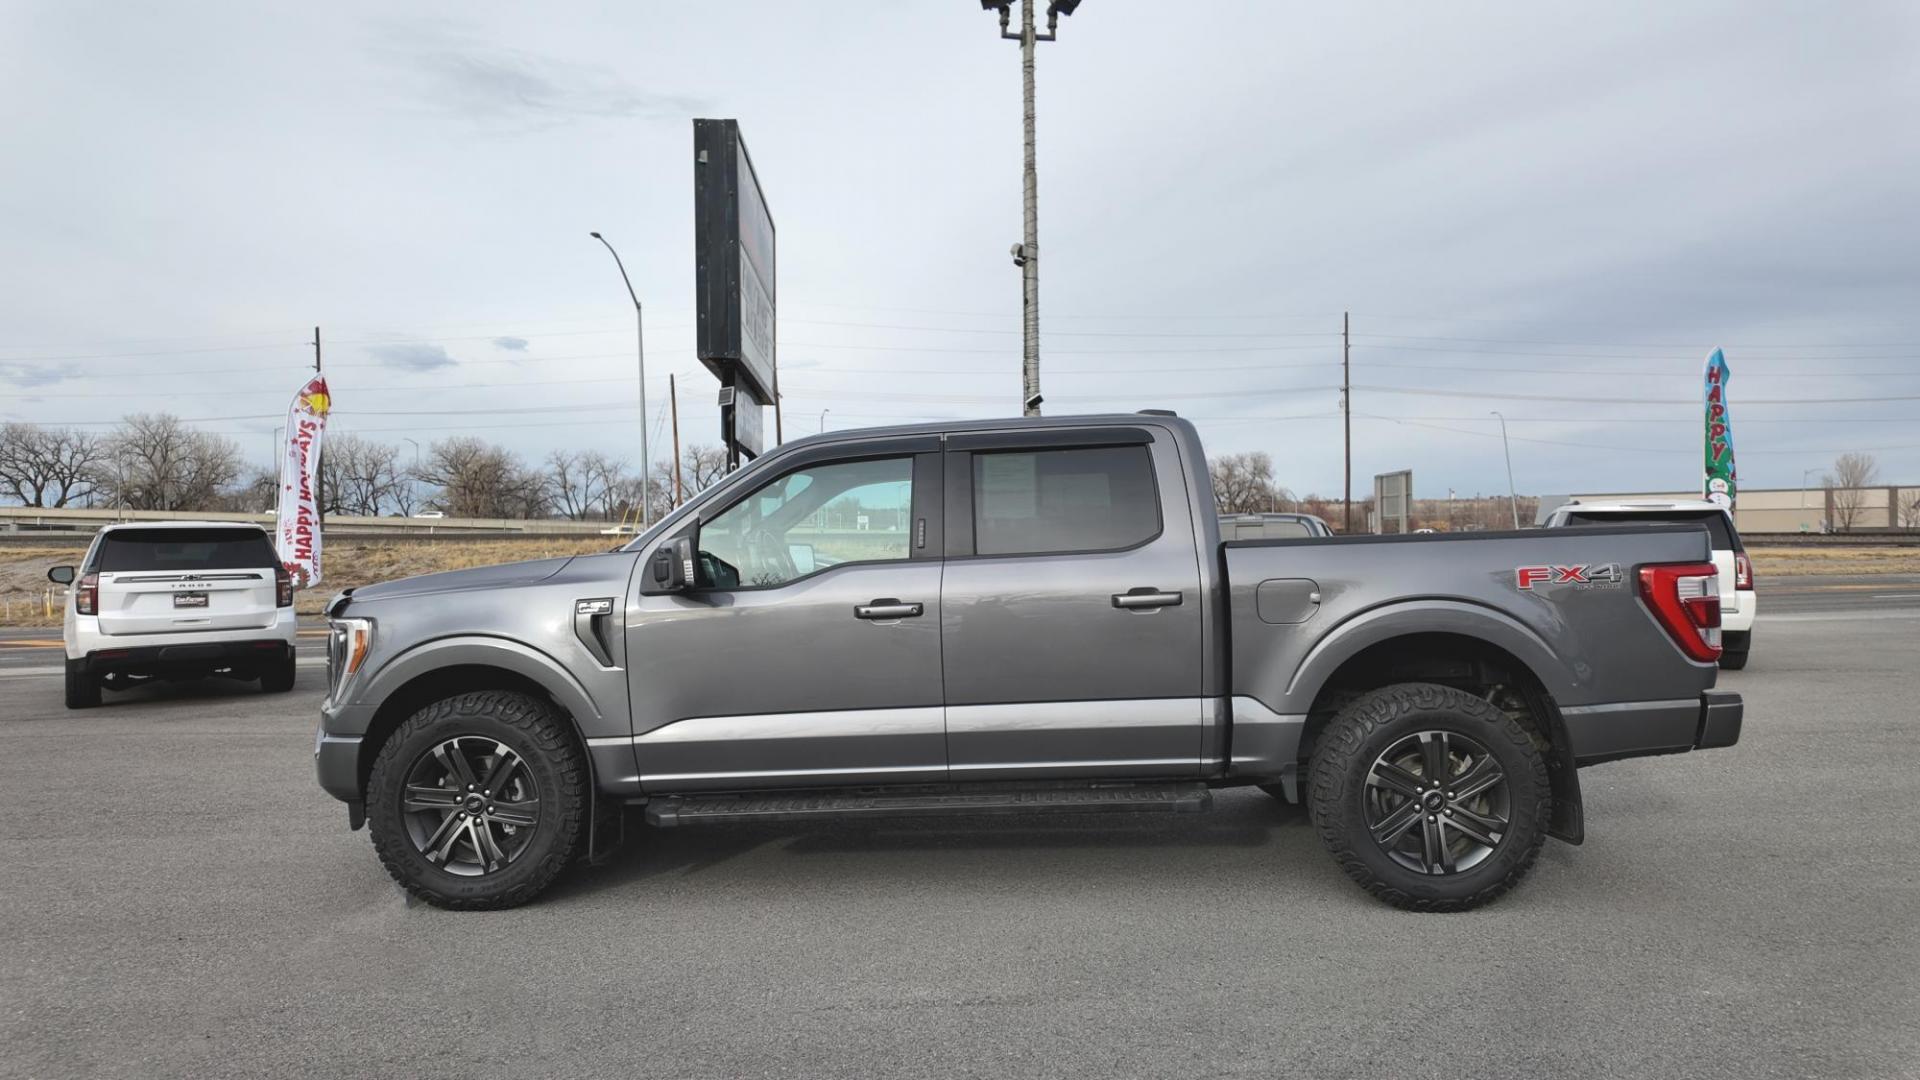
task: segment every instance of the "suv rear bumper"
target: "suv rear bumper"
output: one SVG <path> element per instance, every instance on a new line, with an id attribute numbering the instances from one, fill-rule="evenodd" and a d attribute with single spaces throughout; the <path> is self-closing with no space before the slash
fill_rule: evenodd
<path id="1" fill-rule="evenodd" d="M 176 644 L 102 649 L 90 653 L 76 661 L 85 675 L 95 677 L 111 675 L 160 676 L 209 672 L 224 668 L 243 669 L 260 668 L 269 663 L 284 662 L 292 656 L 294 647 L 288 642 L 277 637 L 235 641 L 206 642 L 184 641 Z"/>
<path id="2" fill-rule="evenodd" d="M 1709 689 L 1694 699 L 1561 707 L 1577 765 L 1584 766 L 1625 758 L 1686 752 L 1690 750 L 1728 747 L 1737 744 L 1742 727 L 1744 706 L 1739 693 Z"/>

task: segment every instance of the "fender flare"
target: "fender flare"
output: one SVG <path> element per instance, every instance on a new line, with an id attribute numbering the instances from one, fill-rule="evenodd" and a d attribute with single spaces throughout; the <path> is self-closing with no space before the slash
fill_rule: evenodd
<path id="1" fill-rule="evenodd" d="M 1284 691 L 1289 702 L 1301 707 L 1282 710 L 1304 712 L 1339 667 L 1365 649 L 1394 638 L 1418 634 L 1437 633 L 1476 639 L 1504 650 L 1521 662 L 1549 696 L 1559 697 L 1581 685 L 1579 674 L 1568 667 L 1536 632 L 1508 614 L 1484 605 L 1451 598 L 1421 598 L 1393 602 L 1355 614 L 1320 638 L 1295 669 Z"/>
<path id="2" fill-rule="evenodd" d="M 450 667 L 481 666 L 500 668 L 521 676 L 542 687 L 569 714 L 583 741 L 605 724 L 605 715 L 582 685 L 562 664 L 543 652 L 514 639 L 490 635 L 472 634 L 433 639 L 413 646 L 386 662 L 359 690 L 355 697 L 378 708 L 403 686 L 421 676 Z"/>

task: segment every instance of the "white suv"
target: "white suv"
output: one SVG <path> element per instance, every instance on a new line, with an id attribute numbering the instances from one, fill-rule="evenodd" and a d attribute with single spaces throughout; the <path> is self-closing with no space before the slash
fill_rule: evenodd
<path id="1" fill-rule="evenodd" d="M 1705 501 L 1570 503 L 1556 509 L 1546 521 L 1546 528 L 1656 522 L 1704 525 L 1710 533 L 1721 598 L 1721 626 L 1724 638 L 1720 667 L 1736 671 L 1745 667 L 1749 658 L 1753 625 L 1758 611 L 1753 569 L 1728 510 Z"/>
<path id="2" fill-rule="evenodd" d="M 49 580 L 70 586 L 64 621 L 66 706 L 73 709 L 99 705 L 102 686 L 118 691 L 156 679 L 181 680 L 217 674 L 242 680 L 259 679 L 264 692 L 290 691 L 295 677 L 296 624 L 292 582 L 265 531 L 256 525 L 209 522 L 167 522 L 111 525 L 100 530 L 80 567 L 56 566 L 48 571 Z"/>

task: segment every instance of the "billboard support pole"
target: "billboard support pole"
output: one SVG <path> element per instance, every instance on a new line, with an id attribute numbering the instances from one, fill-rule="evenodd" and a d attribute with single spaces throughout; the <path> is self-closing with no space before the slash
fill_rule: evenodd
<path id="1" fill-rule="evenodd" d="M 669 374 L 672 427 L 673 461 L 673 505 L 676 509 L 683 501 L 682 488 L 680 440 L 679 438 L 677 404 L 677 388 L 674 374 Z"/>

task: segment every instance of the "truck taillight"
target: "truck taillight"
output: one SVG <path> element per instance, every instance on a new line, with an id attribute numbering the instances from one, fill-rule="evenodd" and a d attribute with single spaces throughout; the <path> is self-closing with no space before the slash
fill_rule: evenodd
<path id="1" fill-rule="evenodd" d="M 1710 563 L 1659 564 L 1640 567 L 1638 573 L 1641 597 L 1661 625 L 1689 658 L 1704 663 L 1717 661 L 1721 653 L 1721 611 L 1716 568 Z"/>
<path id="2" fill-rule="evenodd" d="M 1754 587 L 1754 579 L 1752 565 L 1748 556 L 1743 552 L 1736 552 L 1734 557 L 1735 561 L 1735 589 L 1743 591 L 1752 591 Z"/>
<path id="3" fill-rule="evenodd" d="M 294 589 L 292 576 L 284 566 L 276 567 L 276 603 L 278 607 L 286 608 L 294 606 Z"/>
<path id="4" fill-rule="evenodd" d="M 98 606 L 98 591 L 99 577 L 97 573 L 86 573 L 75 586 L 75 610 L 78 615 L 96 615 Z"/>

